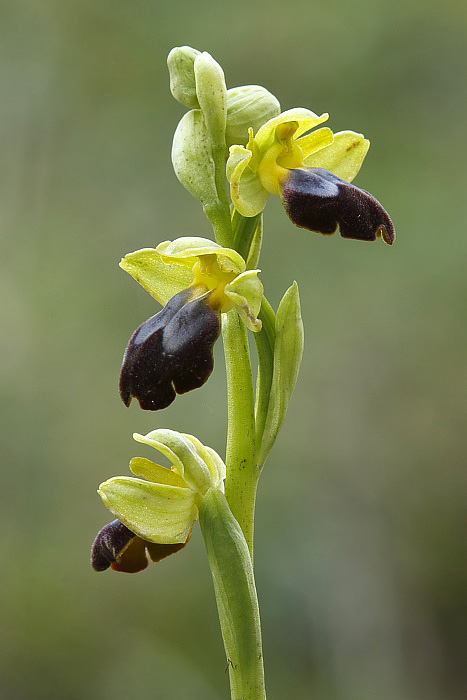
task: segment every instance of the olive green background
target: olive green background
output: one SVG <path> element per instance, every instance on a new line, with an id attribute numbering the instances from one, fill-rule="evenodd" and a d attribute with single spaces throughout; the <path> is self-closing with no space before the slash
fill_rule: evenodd
<path id="1" fill-rule="evenodd" d="M 208 566 L 198 526 L 185 551 L 135 576 L 90 570 L 88 551 L 96 531 L 111 518 L 95 492 L 100 481 L 127 472 L 129 457 L 152 454 L 130 436 L 160 426 L 192 433 L 224 454 L 225 382 L 219 341 L 214 374 L 204 388 L 180 398 L 166 411 L 153 414 L 122 406 L 116 388 L 122 353 L 132 330 L 159 308 L 117 265 L 124 253 L 183 235 L 211 236 L 197 202 L 178 184 L 169 162 L 172 134 L 184 110 L 169 94 L 166 56 L 173 45 L 189 44 L 212 53 L 225 69 L 228 86 L 261 83 L 277 95 L 284 109 L 299 105 L 331 114 L 330 127 L 362 131 L 373 143 L 356 184 L 374 193 L 392 214 L 399 235 L 394 247 L 328 238 L 292 227 L 276 197 L 267 204 L 261 269 L 267 294 L 275 306 L 293 279 L 299 282 L 306 333 L 304 362 L 288 417 L 260 482 L 256 531 L 256 569 L 263 624 L 268 697 L 274 700 L 453 700 L 461 697 L 466 662 L 462 650 L 466 615 L 465 510 L 465 363 L 466 151 L 467 13 L 464 2 L 426 0 L 244 1 L 233 3 L 139 0 L 2 0 L 0 7 L 0 266 L 2 479 L 1 491 L 0 700 L 216 700 L 228 697 L 228 679 Z"/>

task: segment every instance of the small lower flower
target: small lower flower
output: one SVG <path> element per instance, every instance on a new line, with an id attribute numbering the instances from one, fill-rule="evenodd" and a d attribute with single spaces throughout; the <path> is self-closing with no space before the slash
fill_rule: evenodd
<path id="1" fill-rule="evenodd" d="M 141 571 L 147 567 L 148 557 L 155 563 L 183 548 L 191 537 L 192 527 L 198 516 L 198 504 L 210 489 L 223 490 L 223 481 L 225 477 L 225 464 L 216 452 L 203 444 L 193 436 L 166 429 L 158 429 L 144 436 L 135 433 L 134 438 L 139 442 L 154 447 L 171 461 L 172 465 L 169 469 L 144 458 L 133 458 L 130 463 L 130 468 L 135 477 L 115 477 L 101 484 L 98 491 L 104 503 L 117 518 L 102 528 L 95 538 L 91 552 L 91 564 L 95 571 L 104 571 L 110 567 L 114 570 L 130 573 Z"/>
<path id="2" fill-rule="evenodd" d="M 130 254 L 123 259 L 121 265 L 157 299 L 166 306 L 140 326 L 131 337 L 125 352 L 120 377 L 120 393 L 123 401 L 128 407 L 133 397 L 137 398 L 142 409 L 157 410 L 169 406 L 176 396 L 200 387 L 206 382 L 213 368 L 213 346 L 219 335 L 221 326 L 221 314 L 236 309 L 246 326 L 257 333 L 262 323 L 257 319 L 264 290 L 257 276 L 258 270 L 246 270 L 243 258 L 235 251 L 221 247 L 209 240 L 198 238 L 183 238 L 161 244 L 155 249 L 146 249 Z"/>

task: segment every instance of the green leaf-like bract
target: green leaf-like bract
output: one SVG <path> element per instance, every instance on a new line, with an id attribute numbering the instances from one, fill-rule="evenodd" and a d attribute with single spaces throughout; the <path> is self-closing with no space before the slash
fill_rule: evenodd
<path id="1" fill-rule="evenodd" d="M 286 413 L 296 382 L 302 357 L 304 340 L 303 325 L 301 317 L 299 293 L 296 282 L 286 291 L 276 314 L 273 376 L 267 417 L 258 459 L 260 468 L 264 463 L 266 458 L 274 443 Z"/>

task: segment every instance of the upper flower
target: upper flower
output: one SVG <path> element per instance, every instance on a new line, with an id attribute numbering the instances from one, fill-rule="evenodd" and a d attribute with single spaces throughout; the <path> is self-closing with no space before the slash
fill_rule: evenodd
<path id="1" fill-rule="evenodd" d="M 279 195 L 289 216 L 296 225 L 326 234 L 334 233 L 338 225 L 344 237 L 371 240 L 381 236 L 387 243 L 392 243 L 395 236 L 394 228 L 388 215 L 376 199 L 368 193 L 349 184 L 357 174 L 369 147 L 369 141 L 360 134 L 350 131 L 344 131 L 334 134 L 326 127 L 310 131 L 328 119 L 327 113 L 319 116 L 303 107 L 286 111 L 265 123 L 255 134 L 251 128 L 248 146 L 232 145 L 227 163 L 227 176 L 231 185 L 231 198 L 236 208 L 243 216 L 252 217 L 263 211 L 269 193 Z"/>
<path id="2" fill-rule="evenodd" d="M 245 324 L 253 331 L 260 331 L 261 323 L 258 318 L 264 288 L 257 276 L 259 270 L 246 270 L 244 260 L 236 251 L 222 247 L 207 239 L 192 237 L 163 242 L 155 249 L 143 249 L 127 255 L 120 263 L 152 296 L 165 305 L 163 309 L 140 326 L 131 337 L 125 352 L 120 378 L 120 394 L 127 406 L 135 396 L 143 409 L 154 410 L 166 407 L 174 400 L 176 393 L 184 393 L 203 385 L 213 369 L 213 345 L 220 333 L 220 314 L 236 309 Z"/>

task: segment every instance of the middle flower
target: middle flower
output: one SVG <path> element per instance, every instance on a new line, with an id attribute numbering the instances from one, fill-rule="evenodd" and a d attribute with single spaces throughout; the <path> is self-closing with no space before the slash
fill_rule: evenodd
<path id="1" fill-rule="evenodd" d="M 254 332 L 261 330 L 261 321 L 257 319 L 263 295 L 263 287 L 257 276 L 259 270 L 246 270 L 245 261 L 235 250 L 221 247 L 206 238 L 186 237 L 162 243 L 155 249 L 144 249 L 128 254 L 119 265 L 135 278 L 152 296 L 165 305 L 163 309 L 140 326 L 131 337 L 125 352 L 120 377 L 120 396 L 127 407 L 133 398 L 137 398 L 142 409 L 157 410 L 167 407 L 180 394 L 202 386 L 208 378 L 213 368 L 213 346 L 220 333 L 220 315 L 235 309 L 247 327 Z"/>

